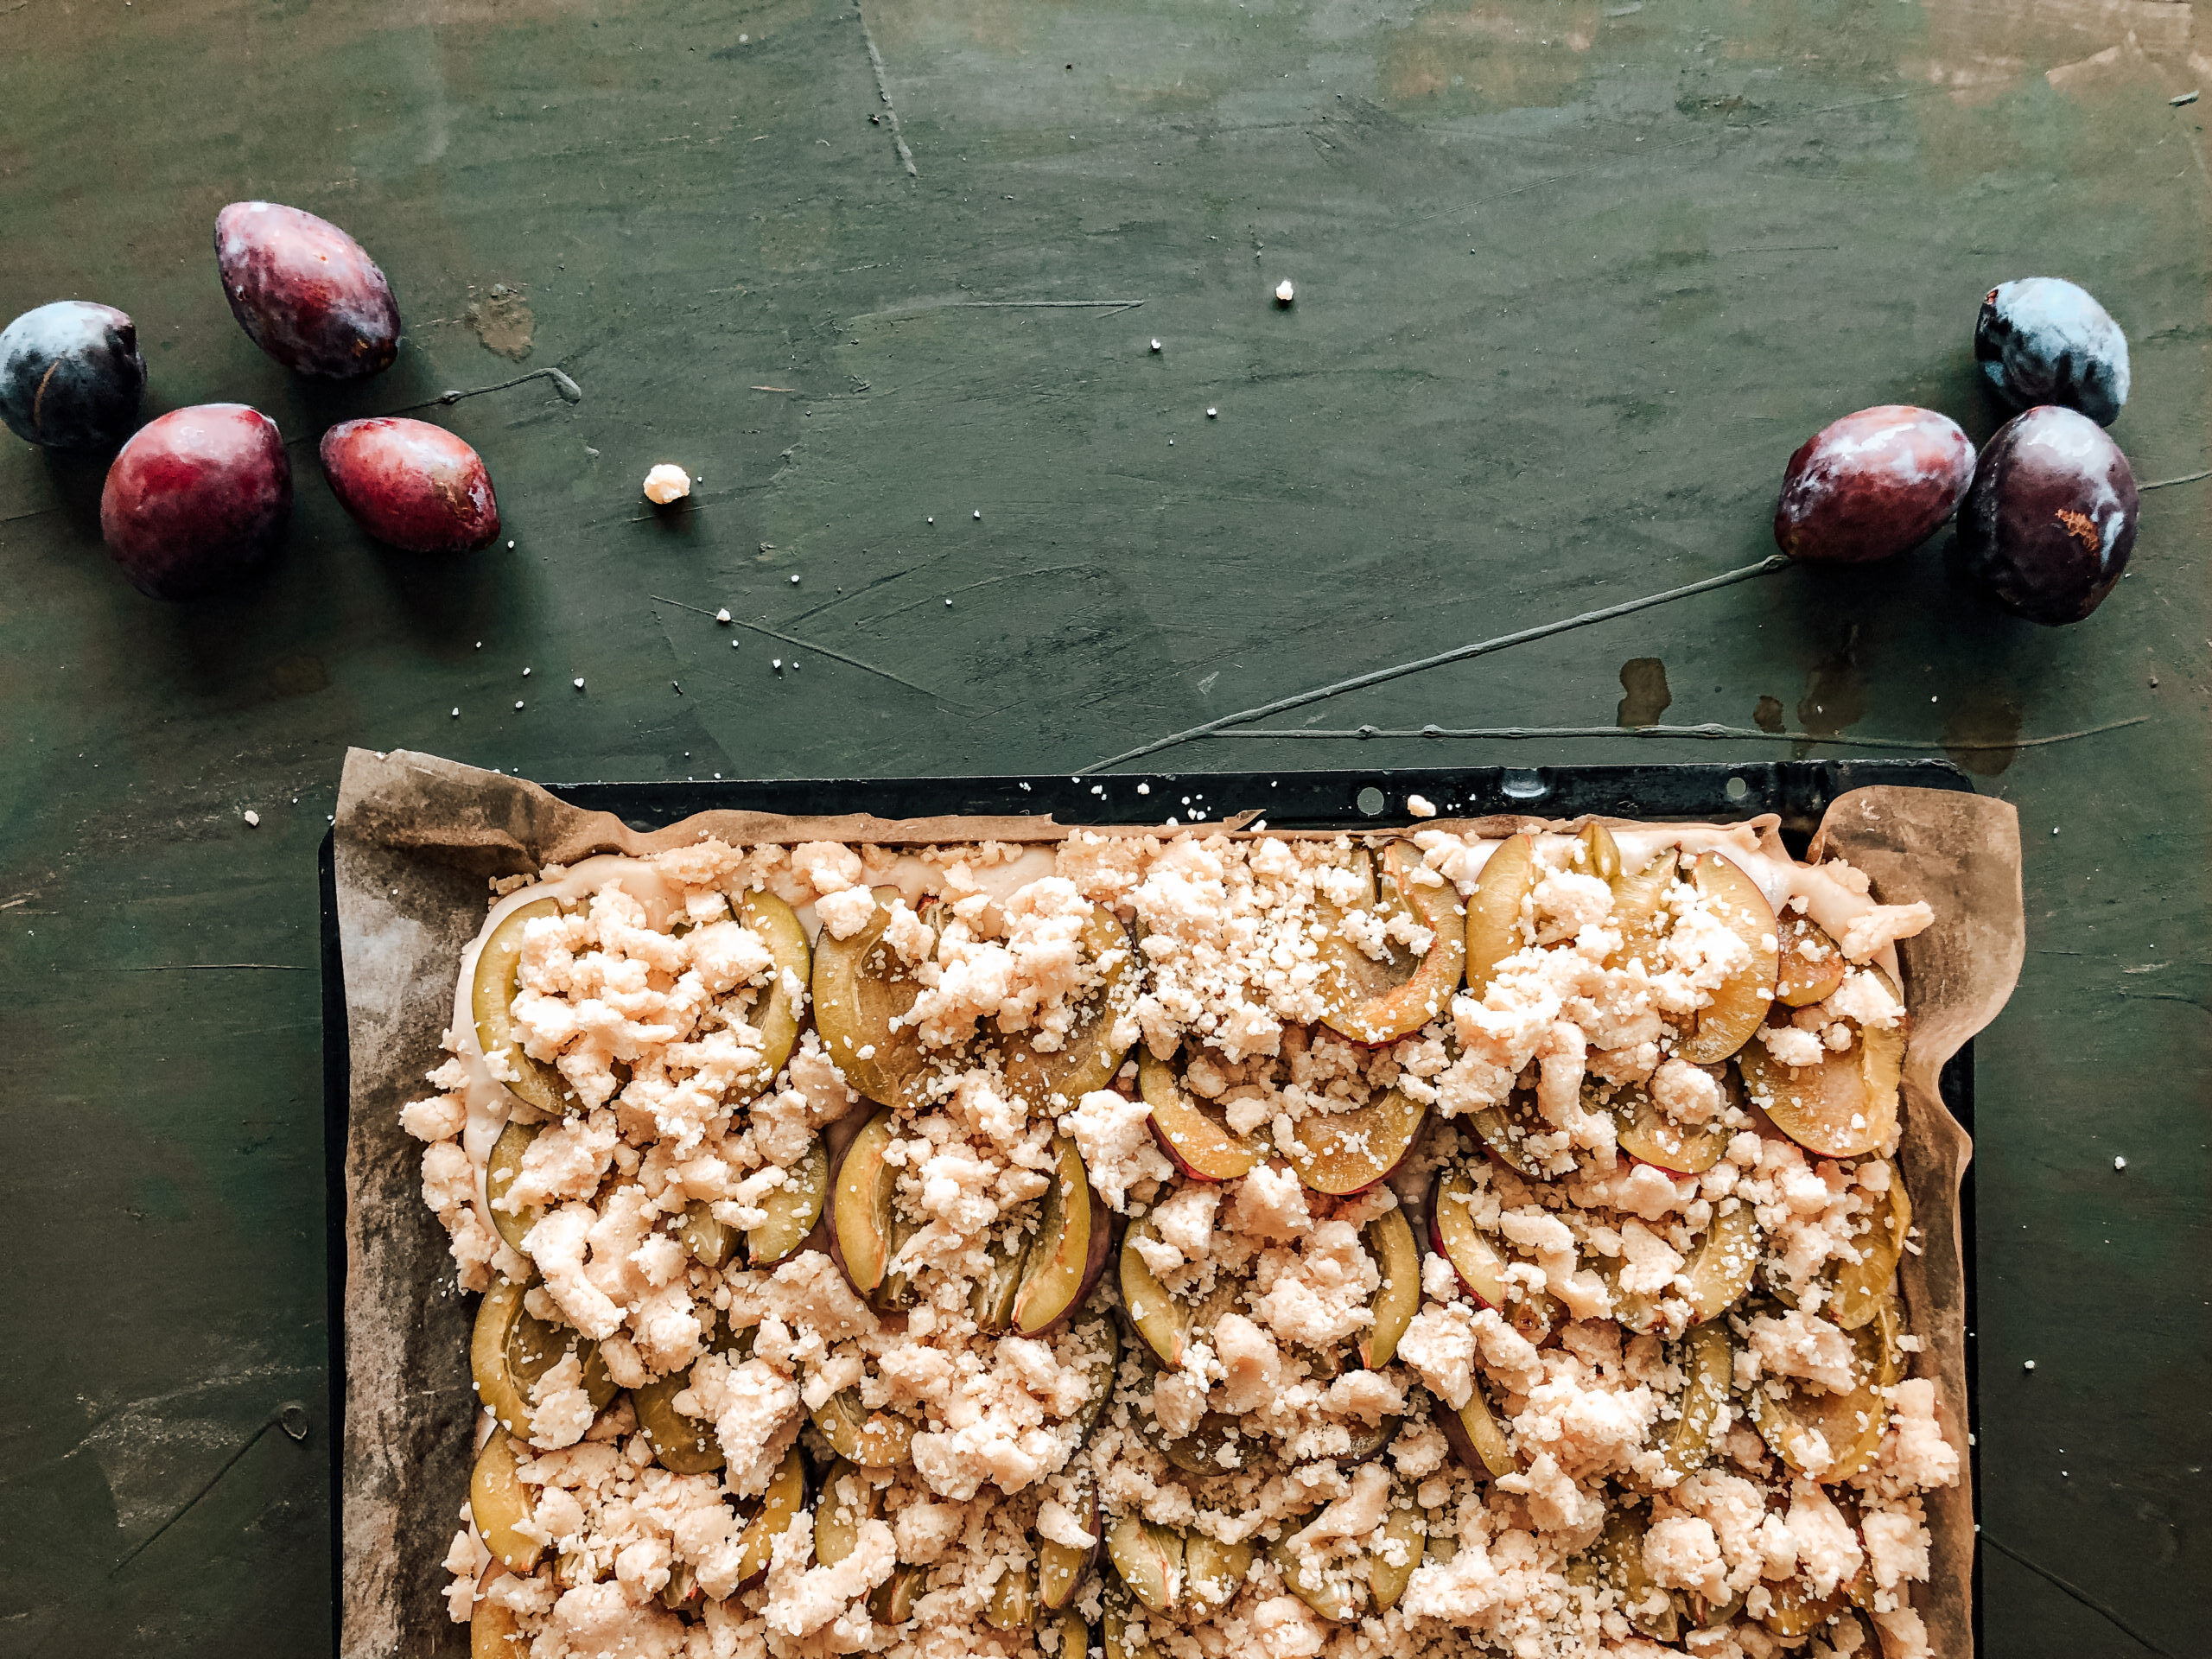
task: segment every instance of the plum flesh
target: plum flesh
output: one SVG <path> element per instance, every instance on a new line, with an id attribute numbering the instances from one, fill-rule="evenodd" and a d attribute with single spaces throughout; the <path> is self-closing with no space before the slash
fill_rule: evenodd
<path id="1" fill-rule="evenodd" d="M 156 599 L 193 597 L 249 574 L 273 556 L 289 518 L 292 493 L 290 464 L 276 425 L 257 410 L 238 404 L 212 404 L 175 410 L 145 425 L 125 444 L 108 471 L 101 502 L 101 531 L 112 556 L 133 585 Z"/>
<path id="2" fill-rule="evenodd" d="M 321 461 L 332 489 L 349 514 L 375 539 L 411 553 L 458 553 L 481 550 L 499 535 L 501 522 L 488 473 L 474 448 L 448 431 L 427 423 L 405 418 L 383 417 L 344 422 L 326 432 L 320 447 Z"/>
<path id="3" fill-rule="evenodd" d="M 2082 288 L 2063 278 L 2031 277 L 2001 283 L 1986 295 L 1975 327 L 1974 354 L 1987 383 L 2004 403 L 2016 410 L 2049 403 L 2075 409 L 2101 425 L 2110 425 L 2127 400 L 2130 388 L 2129 352 L 2125 334 L 2104 308 Z"/>
<path id="4" fill-rule="evenodd" d="M 2082 620 L 2094 610 L 2123 575 L 2135 542 L 2139 505 L 2138 486 L 2126 457 L 2099 426 L 2078 411 L 2048 404 L 2031 409 L 2001 429 L 1987 444 L 1960 514 L 1956 556 L 1961 572 L 2007 610 L 2032 621 L 2056 626 Z"/>
<path id="5" fill-rule="evenodd" d="M 337 226 L 302 210 L 264 201 L 231 203 L 217 217 L 214 240 L 220 279 L 232 313 L 251 340 L 284 367 L 305 374 L 345 380 L 381 372 L 396 359 L 401 324 L 396 301 L 385 275 L 358 241 Z"/>
<path id="6" fill-rule="evenodd" d="M 147 375 L 132 319 L 113 307 L 82 301 L 59 301 L 25 312 L 0 331 L 0 422 L 27 442 L 55 449 L 99 450 L 119 445 L 135 426 Z"/>

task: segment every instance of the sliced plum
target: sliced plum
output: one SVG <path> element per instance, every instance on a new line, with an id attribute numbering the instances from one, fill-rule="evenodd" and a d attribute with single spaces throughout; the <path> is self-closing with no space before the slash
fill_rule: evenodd
<path id="1" fill-rule="evenodd" d="M 1481 1107 L 1471 1116 L 1472 1124 L 1490 1153 L 1510 1170 L 1531 1181 L 1551 1182 L 1566 1171 L 1555 1164 L 1561 1154 L 1554 1144 L 1561 1139 L 1559 1131 L 1541 1116 L 1533 1090 L 1515 1090 L 1504 1104 Z"/>
<path id="2" fill-rule="evenodd" d="M 1366 1601 L 1365 1586 L 1346 1573 L 1327 1571 L 1308 1554 L 1297 1548 L 1296 1538 L 1319 1512 L 1317 1509 L 1294 1523 L 1286 1523 L 1281 1538 L 1268 1547 L 1268 1554 L 1281 1573 L 1286 1586 L 1318 1615 L 1334 1623 L 1348 1623 L 1359 1618 Z"/>
<path id="3" fill-rule="evenodd" d="M 830 1186 L 829 1157 L 819 1136 L 811 1140 L 798 1161 L 786 1172 L 789 1184 L 764 1194 L 760 1203 L 766 1219 L 746 1232 L 747 1264 L 755 1268 L 771 1268 L 790 1258 L 802 1248 L 823 1215 Z"/>
<path id="4" fill-rule="evenodd" d="M 909 1462 L 915 1425 L 911 1419 L 887 1408 L 869 1408 L 862 1404 L 857 1384 L 833 1395 L 810 1414 L 834 1452 L 864 1468 L 896 1468 Z"/>
<path id="5" fill-rule="evenodd" d="M 1755 1211 L 1747 1204 L 1737 1202 L 1734 1208 L 1716 1214 L 1687 1259 L 1681 1272 L 1689 1282 L 1688 1301 L 1693 1322 L 1701 1324 L 1714 1319 L 1736 1305 L 1749 1290 L 1756 1273 L 1762 1246 Z"/>
<path id="6" fill-rule="evenodd" d="M 1261 1150 L 1233 1132 L 1219 1109 L 1201 1106 L 1183 1090 L 1168 1064 L 1154 1058 L 1148 1050 L 1139 1050 L 1139 1084 L 1141 1095 L 1150 1111 L 1150 1125 L 1156 1142 L 1185 1177 L 1211 1183 L 1237 1179 L 1249 1173 L 1261 1158 Z"/>
<path id="7" fill-rule="evenodd" d="M 687 1367 L 631 1390 L 632 1407 L 660 1465 L 679 1475 L 703 1474 L 721 1469 L 726 1461 L 713 1423 L 680 1412 L 674 1404 L 675 1396 L 690 1386 L 690 1369 Z"/>
<path id="8" fill-rule="evenodd" d="M 486 1189 L 495 1230 L 508 1246 L 519 1252 L 529 1232 L 543 1213 L 542 1206 L 513 1207 L 505 1203 L 507 1192 L 520 1168 L 522 1156 L 543 1126 L 510 1118 L 487 1156 Z"/>
<path id="9" fill-rule="evenodd" d="M 1465 1170 L 1440 1171 L 1428 1205 L 1431 1248 L 1451 1264 L 1467 1294 L 1483 1307 L 1503 1308 L 1507 1300 L 1504 1259 L 1473 1221 L 1471 1208 L 1474 1184 Z"/>
<path id="10" fill-rule="evenodd" d="M 1123 1516 L 1109 1522 L 1104 1537 L 1107 1554 L 1121 1580 L 1148 1611 L 1164 1615 L 1179 1604 L 1184 1571 L 1184 1545 L 1181 1535 L 1173 1528 L 1145 1521 L 1135 1516 Z"/>
<path id="11" fill-rule="evenodd" d="M 1380 1282 L 1371 1304 L 1372 1321 L 1359 1340 L 1358 1350 L 1363 1367 L 1378 1370 L 1393 1360 L 1400 1340 L 1419 1309 L 1421 1299 L 1421 1255 L 1403 1209 L 1395 1207 L 1374 1219 L 1363 1230 L 1363 1243 L 1379 1270 Z"/>
<path id="12" fill-rule="evenodd" d="M 1720 1160 L 1733 1134 L 1717 1121 L 1697 1126 L 1682 1126 L 1666 1116 L 1641 1084 L 1630 1084 L 1617 1092 L 1610 1104 L 1620 1150 L 1631 1157 L 1676 1176 L 1699 1175 Z"/>
<path id="13" fill-rule="evenodd" d="M 750 1583 L 760 1578 L 768 1569 L 776 1540 L 794 1524 L 801 1523 L 805 1512 L 805 1471 L 804 1459 L 796 1444 L 785 1452 L 760 1503 L 759 1507 L 740 1536 L 740 1584 Z"/>
<path id="14" fill-rule="evenodd" d="M 480 1051 L 495 1072 L 505 1068 L 513 1074 L 503 1080 L 511 1091 L 541 1112 L 557 1118 L 580 1110 L 582 1103 L 571 1085 L 553 1065 L 534 1058 L 524 1051 L 512 1027 L 512 1005 L 519 989 L 520 958 L 525 929 L 532 920 L 559 916 L 560 901 L 550 896 L 522 906 L 506 914 L 479 949 L 472 986 L 472 1013 Z"/>
<path id="15" fill-rule="evenodd" d="M 1733 1383 L 1734 1342 L 1725 1319 L 1715 1318 L 1694 1325 L 1685 1335 L 1677 1358 L 1686 1381 L 1678 1402 L 1678 1415 L 1665 1437 L 1662 1447 L 1669 1470 L 1685 1478 L 1710 1459 L 1713 1436 Z"/>
<path id="16" fill-rule="evenodd" d="M 1818 1157 L 1834 1159 L 1859 1158 L 1880 1147 L 1896 1129 L 1904 1036 L 1901 1029 L 1869 1027 L 1846 1051 L 1826 1051 L 1815 1065 L 1798 1069 L 1784 1065 L 1760 1042 L 1747 1046 L 1736 1058 L 1747 1096 L 1783 1135 Z"/>
<path id="17" fill-rule="evenodd" d="M 1891 1166 L 1891 1178 L 1874 1216 L 1871 1230 L 1853 1242 L 1860 1253 L 1858 1262 L 1844 1263 L 1837 1271 L 1828 1317 L 1841 1328 L 1854 1332 L 1875 1319 L 1889 1298 L 1892 1281 L 1903 1255 L 1912 1220 L 1912 1211 L 1903 1179 Z"/>
<path id="18" fill-rule="evenodd" d="M 1795 1008 L 1822 1001 L 1840 986 L 1849 966 L 1833 938 L 1808 916 L 1797 913 L 1783 921 L 1779 935 L 1779 972 L 1776 992 L 1777 1001 Z"/>
<path id="19" fill-rule="evenodd" d="M 478 1452 L 472 1470 L 469 1491 L 470 1511 L 478 1531 L 494 1557 L 511 1572 L 525 1575 L 534 1570 L 543 1551 L 543 1544 L 524 1529 L 535 1525 L 535 1507 L 529 1487 L 519 1478 L 518 1452 L 508 1432 L 495 1427 Z"/>
<path id="20" fill-rule="evenodd" d="M 1363 1105 L 1341 1112 L 1313 1111 L 1294 1126 L 1290 1141 L 1280 1149 L 1304 1185 L 1325 1194 L 1344 1196 L 1363 1192 L 1394 1172 L 1412 1149 L 1427 1117 L 1427 1108 L 1396 1089 L 1389 1089 Z"/>
<path id="21" fill-rule="evenodd" d="M 1494 1478 L 1513 1472 L 1518 1466 L 1508 1438 L 1485 1396 L 1483 1383 L 1478 1379 L 1465 1405 L 1455 1410 L 1439 1400 L 1434 1420 L 1464 1467 L 1472 1473 Z"/>
<path id="22" fill-rule="evenodd" d="M 1766 1446 L 1795 1471 L 1829 1485 L 1844 1481 L 1865 1467 L 1876 1453 L 1887 1423 L 1886 1390 L 1896 1382 L 1898 1370 L 1897 1317 L 1895 1301 L 1884 1298 L 1872 1319 L 1852 1332 L 1853 1389 L 1838 1393 L 1792 1379 L 1764 1381 L 1751 1389 L 1752 1418 Z"/>
<path id="23" fill-rule="evenodd" d="M 852 936 L 839 941 L 824 931 L 813 951 L 812 988 L 815 1022 L 830 1054 L 852 1087 L 872 1100 L 890 1106 L 915 1097 L 927 1069 L 927 1054 L 914 1031 L 900 1024 L 923 988 L 909 966 L 882 939 L 899 890 L 887 887 L 874 890 L 878 906 L 870 919 Z"/>
<path id="24" fill-rule="evenodd" d="M 1053 1141 L 1054 1167 L 1041 1204 L 1038 1235 L 1027 1254 L 1013 1309 L 1012 1327 L 1019 1335 L 1033 1336 L 1052 1329 L 1073 1312 L 1094 1276 L 1094 1232 L 1102 1230 L 1079 1150 L 1071 1137 L 1061 1134 Z"/>
<path id="25" fill-rule="evenodd" d="M 1037 1540 L 1037 1594 L 1039 1605 L 1052 1612 L 1071 1605 L 1079 1590 L 1084 1575 L 1096 1557 L 1100 1546 L 1096 1541 L 1088 1548 L 1066 1545 L 1039 1535 Z M 1079 1465 L 1072 1472 L 1075 1501 L 1069 1510 L 1078 1525 L 1097 1540 L 1101 1531 L 1096 1479 L 1086 1465 Z"/>
<path id="26" fill-rule="evenodd" d="M 1621 931 L 1623 944 L 1608 957 L 1608 966 L 1618 968 L 1632 960 L 1642 961 L 1649 969 L 1658 967 L 1658 947 L 1672 922 L 1662 902 L 1677 874 L 1679 856 L 1673 848 L 1660 852 L 1636 872 L 1624 870 L 1612 880 L 1613 903 L 1610 921 Z"/>
<path id="27" fill-rule="evenodd" d="M 1136 978 L 1136 958 L 1127 930 L 1108 908 L 1095 906 L 1083 932 L 1082 949 L 1084 958 L 1100 968 L 1100 983 L 1089 995 L 1077 1020 L 1056 1050 L 1038 1050 L 1027 1033 L 1001 1039 L 1002 1071 L 1007 1090 L 1038 1112 L 1048 1112 L 1057 1100 L 1071 1104 L 1084 1095 L 1109 1086 L 1128 1050 L 1115 1040 L 1118 1009 Z"/>
<path id="28" fill-rule="evenodd" d="M 1185 1534 L 1184 1546 L 1185 1583 L 1191 1599 L 1205 1607 L 1222 1608 L 1232 1601 L 1249 1574 L 1255 1553 L 1250 1542 L 1225 1543 L 1193 1529 Z"/>
<path id="29" fill-rule="evenodd" d="M 1395 1503 L 1384 1525 L 1384 1537 L 1399 1559 L 1393 1560 L 1390 1554 L 1377 1551 L 1367 1552 L 1369 1599 L 1375 1611 L 1385 1612 L 1395 1606 L 1409 1584 L 1413 1573 L 1424 1559 L 1427 1537 L 1426 1520 L 1421 1510 L 1410 1503 Z"/>
<path id="30" fill-rule="evenodd" d="M 759 1091 L 766 1091 L 789 1057 L 798 1036 L 812 971 L 813 951 L 804 927 L 789 905 L 774 893 L 763 890 L 744 892 L 734 901 L 736 920 L 764 941 L 773 959 L 773 973 L 747 1014 L 747 1020 L 763 1038 L 762 1057 L 754 1078 Z"/>
<path id="31" fill-rule="evenodd" d="M 1777 927 L 1773 910 L 1755 882 L 1734 861 L 1716 852 L 1700 854 L 1692 866 L 1692 877 L 1709 912 L 1745 945 L 1750 961 L 1730 975 L 1712 994 L 1712 1001 L 1698 1014 L 1695 1029 L 1678 1046 L 1679 1057 L 1697 1065 L 1721 1062 L 1744 1047 L 1764 1020 L 1773 1001 L 1777 974 Z"/>
<path id="32" fill-rule="evenodd" d="M 1455 887 L 1424 869 L 1418 850 L 1408 842 L 1392 842 L 1382 850 L 1379 881 L 1373 860 L 1363 849 L 1357 855 L 1368 890 L 1367 912 L 1371 925 L 1408 913 L 1433 936 L 1429 949 L 1416 960 L 1404 945 L 1388 940 L 1383 961 L 1369 957 L 1346 932 L 1344 916 L 1327 899 L 1316 897 L 1325 931 L 1319 945 L 1325 963 L 1323 1022 L 1357 1043 L 1377 1046 L 1411 1034 L 1446 1011 L 1450 997 L 1461 983 L 1466 959 L 1466 924 Z M 1433 886 L 1416 878 L 1428 874 Z"/>
<path id="33" fill-rule="evenodd" d="M 1500 963 L 1523 946 L 1522 918 L 1537 879 L 1533 839 L 1524 832 L 1508 837 L 1493 850 L 1478 875 L 1475 892 L 1466 903 L 1466 958 L 1464 973 L 1469 992 L 1478 999 L 1484 994 Z"/>
<path id="34" fill-rule="evenodd" d="M 847 1147 L 839 1164 L 832 1188 L 830 1226 L 840 1266 L 855 1291 L 868 1298 L 883 1285 L 897 1246 L 893 1213 L 897 1169 L 888 1156 L 897 1126 L 891 1108 L 884 1107 L 871 1118 Z"/>

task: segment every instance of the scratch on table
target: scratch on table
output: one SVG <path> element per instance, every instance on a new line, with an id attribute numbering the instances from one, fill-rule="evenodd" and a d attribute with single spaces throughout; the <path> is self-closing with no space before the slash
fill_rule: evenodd
<path id="1" fill-rule="evenodd" d="M 913 156 L 906 143 L 888 85 L 886 66 L 875 42 L 862 7 L 855 1 L 855 15 L 860 21 L 880 97 L 887 111 L 897 153 L 908 175 L 918 180 L 918 174 Z"/>
<path id="2" fill-rule="evenodd" d="M 315 971 L 311 967 L 302 964 L 238 963 L 197 963 L 157 964 L 131 967 L 101 968 L 95 971 L 122 973 L 138 973 L 175 971 L 238 971 L 251 970 Z"/>
<path id="3" fill-rule="evenodd" d="M 978 300 L 929 299 L 918 300 L 849 318 L 850 323 L 905 317 L 931 310 L 950 308 L 992 308 L 1098 309 L 1105 317 L 1140 307 L 1147 302 L 1142 298 L 1131 299 L 982 301 Z"/>
<path id="4" fill-rule="evenodd" d="M 2202 480 L 2212 477 L 2212 467 L 2186 474 L 2143 484 L 2139 486 L 2139 493 L 2158 489 Z"/>
<path id="5" fill-rule="evenodd" d="M 1624 616 L 1669 601 L 1777 572 L 1793 562 L 1779 554 L 1719 575 L 1608 607 L 1502 635 L 1355 677 L 1210 721 L 1094 763 L 1079 770 L 1097 771 L 1273 714 L 1452 662 L 1469 659 L 1523 643 Z"/>
<path id="6" fill-rule="evenodd" d="M 732 617 L 732 625 L 768 636 L 905 686 L 941 702 L 947 701 L 938 693 L 893 672 L 836 650 L 762 625 Z M 715 620 L 717 613 L 659 595 L 648 595 L 657 602 L 668 604 Z"/>
<path id="7" fill-rule="evenodd" d="M 796 625 L 842 606 L 855 601 L 877 588 L 893 583 L 942 561 L 944 554 L 937 554 L 877 575 L 849 591 L 839 593 L 789 619 Z"/>
<path id="8" fill-rule="evenodd" d="M 149 1548 L 210 1492 L 264 1437 L 273 1427 L 282 1427 L 288 1436 L 299 1442 L 307 1438 L 307 1417 L 303 1408 L 295 1402 L 286 1403 L 262 1422 L 190 1497 L 176 1508 L 157 1528 L 118 1560 L 108 1574 L 111 1579 Z"/>
<path id="9" fill-rule="evenodd" d="M 1080 573 L 1090 570 L 1092 567 L 1083 563 L 1019 570 L 982 579 L 948 591 L 918 599 L 868 619 L 869 625 L 883 622 L 912 609 L 936 604 L 948 605 L 952 598 L 1010 581 L 1020 581 L 1057 574 Z"/>
<path id="10" fill-rule="evenodd" d="M 1367 724 L 1355 728 L 1243 728 L 1205 734 L 1220 738 L 1351 740 L 1389 738 L 1510 740 L 1617 737 L 1703 740 L 1744 740 L 1929 752 L 1937 749 L 1969 753 L 2018 750 L 2067 742 L 2145 723 L 2152 717 L 2140 715 L 2082 729 L 2004 741 L 1972 742 L 1936 739 L 1919 740 L 1743 728 L 1714 723 L 1626 727 L 1609 725 L 1545 727 L 1514 726 L 1449 728 L 1433 724 L 1416 728 L 1386 728 Z"/>
<path id="11" fill-rule="evenodd" d="M 2147 1651 L 2165 1659 L 2173 1659 L 2171 1654 L 2126 1622 L 2121 1617 L 2059 1575 L 2036 1563 L 2020 1552 L 1984 1531 L 1980 1535 L 1980 1541 L 2022 1566 L 2090 1611 L 2097 1613 Z"/>

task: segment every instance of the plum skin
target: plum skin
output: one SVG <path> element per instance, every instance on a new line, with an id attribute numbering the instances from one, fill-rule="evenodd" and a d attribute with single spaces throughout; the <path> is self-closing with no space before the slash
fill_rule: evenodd
<path id="1" fill-rule="evenodd" d="M 93 302 L 57 301 L 24 313 L 0 331 L 0 421 L 26 442 L 56 449 L 92 450 L 111 448 L 128 436 L 136 423 L 147 373 L 132 319 L 119 309 Z"/>
<path id="2" fill-rule="evenodd" d="M 1974 447 L 1956 423 L 1936 411 L 1906 405 L 1878 405 L 1843 416 L 1815 434 L 1794 453 L 1787 467 L 1774 522 L 1776 544 L 1785 553 L 1802 561 L 1865 563 L 1898 556 L 1923 543 L 1950 515 L 1970 486 L 1976 459 Z"/>
<path id="3" fill-rule="evenodd" d="M 2001 283 L 1986 295 L 1975 327 L 1974 353 L 1986 383 L 2007 406 L 2017 410 L 2040 404 L 2056 404 L 2077 410 L 2101 425 L 2110 425 L 2127 401 L 2131 376 L 2126 336 L 2104 308 L 2082 287 L 2061 278 L 2031 277 Z"/>
<path id="4" fill-rule="evenodd" d="M 340 227 L 302 210 L 264 201 L 230 203 L 217 216 L 213 242 L 226 298 L 240 326 L 255 344 L 289 369 L 305 374 L 348 380 L 372 375 L 389 366 L 396 357 L 401 325 L 397 304 L 385 276 L 359 242 Z"/>
<path id="5" fill-rule="evenodd" d="M 1986 447 L 1961 513 L 1955 556 L 1961 574 L 2013 613 L 2050 626 L 2079 621 L 2091 613 L 2123 575 L 2135 540 L 2139 496 L 2126 458 L 2101 428 L 2083 413 L 2054 404 L 2029 410 L 1999 429 Z"/>
<path id="6" fill-rule="evenodd" d="M 101 500 L 101 531 L 112 556 L 133 585 L 151 597 L 172 600 L 194 596 L 247 575 L 273 556 L 289 519 L 292 494 L 291 467 L 278 428 L 266 416 L 242 404 L 211 404 L 171 411 L 146 424 L 126 443 L 108 470 Z"/>
<path id="7" fill-rule="evenodd" d="M 334 493 L 350 515 L 376 540 L 415 553 L 456 553 L 481 550 L 499 535 L 501 524 L 492 483 L 480 455 L 463 439 L 434 424 L 401 417 L 376 417 L 343 423 L 328 429 L 320 443 L 320 460 Z"/>

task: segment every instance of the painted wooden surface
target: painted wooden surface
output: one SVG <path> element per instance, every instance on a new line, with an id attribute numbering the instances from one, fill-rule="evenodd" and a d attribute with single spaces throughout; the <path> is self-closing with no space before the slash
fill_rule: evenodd
<path id="1" fill-rule="evenodd" d="M 0 13 L 0 314 L 73 295 L 122 305 L 140 323 L 156 409 L 236 397 L 278 419 L 300 471 L 290 549 L 266 582 L 232 599 L 161 607 L 118 580 L 97 542 L 98 472 L 0 445 L 0 1195 L 16 1243 L 0 1301 L 0 1652 L 315 1652 L 329 1640 L 323 1215 L 314 861 L 346 743 L 423 747 L 545 779 L 1072 771 L 1161 734 L 1342 677 L 1756 563 L 1787 454 L 1834 415 L 1877 401 L 1929 402 L 1987 435 L 1969 344 L 1980 293 L 2016 275 L 2069 275 L 2101 296 L 2134 341 L 2136 394 L 2113 430 L 2147 482 L 2208 466 L 2205 105 L 2171 102 L 2212 76 L 2190 5 L 2149 0 L 1541 0 L 1062 4 L 984 0 L 677 3 L 25 0 Z M 1940 542 L 1894 570 L 1776 574 L 1291 712 L 1271 729 L 1723 723 L 1749 738 L 1208 738 L 1154 759 L 1187 769 L 1787 755 L 1801 734 L 1948 749 L 2024 815 L 2032 951 L 2019 996 L 1980 1052 L 1986 1645 L 1996 1656 L 2199 1652 L 2212 1601 L 2207 1367 L 2206 500 L 2202 481 L 2148 493 L 2134 570 L 2090 622 L 2057 632 L 1994 616 L 1947 582 Z M 208 245 L 216 209 L 257 195 L 339 219 L 383 262 L 408 323 L 397 366 L 341 392 L 289 380 L 228 318 Z M 515 543 L 457 563 L 392 556 L 359 537 L 313 467 L 321 427 L 551 365 L 582 389 L 572 404 L 543 378 L 431 410 L 484 453 Z M 663 459 L 702 478 L 688 509 L 656 516 L 637 485 Z"/>

